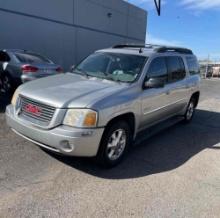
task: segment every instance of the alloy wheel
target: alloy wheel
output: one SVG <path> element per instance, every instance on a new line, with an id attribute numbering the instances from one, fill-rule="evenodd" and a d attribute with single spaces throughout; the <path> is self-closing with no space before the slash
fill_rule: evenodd
<path id="1" fill-rule="evenodd" d="M 125 130 L 121 129 L 117 129 L 119 130 L 114 131 L 110 137 L 107 146 L 107 154 L 109 159 L 115 161 L 113 160 L 117 160 L 123 153 L 126 146 L 126 134 Z"/>
<path id="2" fill-rule="evenodd" d="M 186 115 L 186 119 L 189 120 L 191 119 L 194 113 L 195 105 L 194 107 L 194 103 L 195 102 L 191 101 L 188 107 Z"/>

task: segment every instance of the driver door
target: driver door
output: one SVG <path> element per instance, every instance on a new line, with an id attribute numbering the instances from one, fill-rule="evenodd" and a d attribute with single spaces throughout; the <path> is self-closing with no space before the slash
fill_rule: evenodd
<path id="1" fill-rule="evenodd" d="M 165 57 L 157 57 L 151 61 L 150 65 L 146 74 L 146 76 L 144 82 L 145 82 L 151 78 L 158 78 L 164 80 L 164 85 L 163 87 L 155 88 L 143 88 L 143 91 L 141 95 L 142 115 L 140 129 L 143 129 L 149 126 L 153 125 L 162 120 L 166 119 L 169 115 L 169 106 L 170 102 L 169 91 L 169 87 L 167 86 L 168 76 L 168 72 Z"/>

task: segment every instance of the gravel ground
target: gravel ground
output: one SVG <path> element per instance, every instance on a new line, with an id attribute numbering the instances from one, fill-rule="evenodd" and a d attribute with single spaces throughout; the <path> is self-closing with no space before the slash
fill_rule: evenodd
<path id="1" fill-rule="evenodd" d="M 0 98 L 0 218 L 21 217 L 102 217 L 165 217 L 169 218 L 176 217 L 219 217 L 220 211 L 220 97 L 220 81 L 214 80 L 202 81 L 202 97 L 196 114 L 192 123 L 188 125 L 177 124 L 146 140 L 132 150 L 122 164 L 113 169 L 107 170 L 101 169 L 88 159 L 62 157 L 48 153 L 31 143 L 13 133 L 5 124 L 4 110 L 7 100 Z"/>

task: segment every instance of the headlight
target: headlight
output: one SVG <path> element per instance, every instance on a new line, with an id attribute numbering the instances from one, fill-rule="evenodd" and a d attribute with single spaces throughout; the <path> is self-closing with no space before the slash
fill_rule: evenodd
<path id="1" fill-rule="evenodd" d="M 89 109 L 68 109 L 67 113 L 66 114 L 64 119 L 63 124 L 66 125 L 74 127 L 88 127 L 88 128 L 92 127 L 96 127 L 97 123 L 97 116 L 98 116 L 96 111 Z"/>
<path id="2" fill-rule="evenodd" d="M 15 107 L 17 102 L 18 96 L 19 98 L 19 93 L 18 88 L 14 93 L 13 98 L 12 96 L 11 104 Z"/>

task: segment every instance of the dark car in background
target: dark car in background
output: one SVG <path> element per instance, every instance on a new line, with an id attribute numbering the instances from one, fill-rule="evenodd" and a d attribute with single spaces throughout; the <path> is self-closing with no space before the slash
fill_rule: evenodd
<path id="1" fill-rule="evenodd" d="M 57 65 L 47 58 L 41 55 L 31 51 L 12 49 L 6 50 L 0 50 L 0 91 L 7 93 L 11 93 L 21 84 L 36 79 L 53 75 L 58 74 L 63 72 L 61 66 Z"/>

